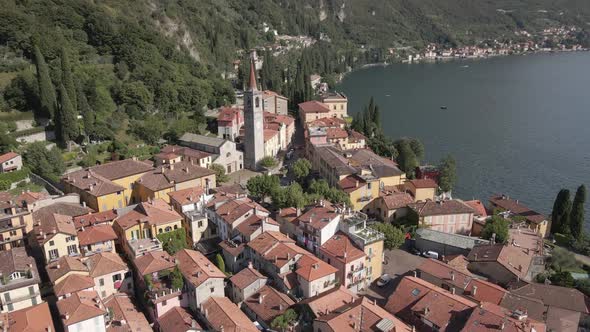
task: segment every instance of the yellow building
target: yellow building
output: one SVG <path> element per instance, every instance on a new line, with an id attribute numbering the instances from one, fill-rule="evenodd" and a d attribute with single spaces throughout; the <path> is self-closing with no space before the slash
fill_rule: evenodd
<path id="1" fill-rule="evenodd" d="M 404 187 L 414 196 L 415 201 L 435 200 L 436 192 L 438 185 L 434 180 L 430 179 L 415 179 L 413 180 L 409 180 L 404 183 Z"/>
<path id="2" fill-rule="evenodd" d="M 38 246 L 43 253 L 46 262 L 50 262 L 56 260 L 60 257 L 65 256 L 75 256 L 79 255 L 79 243 L 76 230 L 71 216 L 64 215 L 53 213 L 46 218 L 40 219 L 38 223 L 34 228 L 33 233 L 33 246 Z"/>
<path id="3" fill-rule="evenodd" d="M 10 200 L 6 201 L 1 197 L 2 201 L 0 201 L 0 250 L 9 250 L 15 247 L 19 247 L 24 245 L 24 240 L 27 232 L 31 231 L 33 227 L 33 221 L 31 213 L 25 209 L 17 206 L 14 201 Z"/>
<path id="4" fill-rule="evenodd" d="M 379 196 L 379 179 L 374 177 L 371 171 L 365 170 L 361 170 L 360 174 L 356 174 L 348 176 L 341 180 L 338 185 L 342 190 L 348 194 L 353 210 L 358 211 L 362 210 L 372 201 Z"/>
<path id="5" fill-rule="evenodd" d="M 347 97 L 343 94 L 339 92 L 329 92 L 321 95 L 321 100 L 330 110 L 334 117 L 344 118 L 348 116 L 347 111 Z"/>
<path id="6" fill-rule="evenodd" d="M 90 207 L 96 211 L 104 211 L 116 208 L 122 208 L 137 201 L 134 185 L 137 180 L 147 173 L 153 170 L 153 167 L 147 163 L 130 159 L 125 160 L 116 161 L 70 173 L 63 177 L 61 181 L 64 187 L 65 193 L 76 193 L 80 195 L 80 199 Z"/>
<path id="7" fill-rule="evenodd" d="M 152 239 L 159 235 L 173 231 L 182 227 L 182 216 L 175 211 L 162 198 L 148 202 L 144 202 L 139 204 L 132 210 L 118 217 L 114 223 L 113 227 L 118 236 L 121 245 L 125 251 L 129 254 L 128 241 L 132 240 L 147 239 Z"/>
<path id="8" fill-rule="evenodd" d="M 139 200 L 143 202 L 150 200 L 156 200 L 161 199 L 168 203 L 169 201 L 169 193 L 190 188 L 200 187 L 206 190 L 216 187 L 216 182 L 215 173 L 213 170 L 201 167 L 190 161 L 183 161 L 175 163 L 160 165 L 155 169 L 146 173 L 137 180 L 136 187 L 136 193 Z"/>

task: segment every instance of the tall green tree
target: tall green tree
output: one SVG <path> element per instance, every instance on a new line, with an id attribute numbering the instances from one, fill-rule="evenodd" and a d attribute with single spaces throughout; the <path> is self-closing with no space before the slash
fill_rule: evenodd
<path id="1" fill-rule="evenodd" d="M 72 105 L 67 91 L 63 83 L 60 87 L 60 107 L 58 107 L 56 117 L 56 136 L 59 142 L 64 146 L 68 141 L 76 139 L 78 135 L 78 129 L 77 118 L 76 113 Z"/>
<path id="2" fill-rule="evenodd" d="M 76 86 L 74 80 L 70 61 L 69 57 L 68 52 L 64 46 L 61 51 L 61 61 L 62 79 L 62 83 L 66 90 L 72 106 L 74 110 L 78 110 L 77 99 L 77 95 Z"/>
<path id="3" fill-rule="evenodd" d="M 305 159 L 306 158 L 301 158 L 299 159 L 291 165 L 291 171 L 294 177 L 298 180 L 300 180 L 308 176 L 312 166 L 309 160 Z"/>
<path id="4" fill-rule="evenodd" d="M 442 159 L 439 165 L 440 176 L 439 177 L 439 187 L 442 192 L 448 192 L 452 190 L 456 182 L 457 177 L 456 172 L 456 163 L 454 158 L 450 155 L 449 155 Z"/>
<path id="5" fill-rule="evenodd" d="M 278 177 L 274 175 L 268 175 L 264 174 L 249 179 L 247 183 L 247 188 L 251 195 L 258 197 L 259 200 L 263 201 L 280 187 L 280 181 Z"/>
<path id="6" fill-rule="evenodd" d="M 224 273 L 225 273 L 225 263 L 223 257 L 219 252 L 215 257 L 216 262 L 216 266 Z"/>
<path id="7" fill-rule="evenodd" d="M 552 220 L 551 231 L 553 233 L 567 233 L 570 231 L 569 224 L 569 218 L 572 207 L 572 203 L 570 197 L 570 191 L 567 189 L 563 189 L 558 192 L 556 197 L 551 215 L 551 222 Z"/>
<path id="8" fill-rule="evenodd" d="M 37 77 L 39 89 L 39 95 L 41 111 L 41 115 L 53 118 L 55 114 L 56 106 L 56 96 L 54 87 L 51 78 L 49 68 L 42 53 L 36 44 L 34 47 L 35 60 L 35 64 L 37 72 Z"/>
<path id="9" fill-rule="evenodd" d="M 495 233 L 495 243 L 506 243 L 509 238 L 509 221 L 505 219 L 499 215 L 493 215 L 491 219 L 487 221 L 483 229 L 481 234 L 482 238 L 487 239 L 491 239 Z"/>
<path id="10" fill-rule="evenodd" d="M 95 127 L 95 114 L 91 109 L 86 96 L 80 84 L 78 84 L 76 89 L 77 94 L 78 112 L 82 116 L 83 122 L 83 126 L 85 135 L 90 139 L 94 133 Z"/>
<path id="11" fill-rule="evenodd" d="M 400 143 L 397 147 L 399 154 L 397 158 L 397 161 L 400 168 L 403 171 L 407 174 L 409 178 L 413 178 L 415 173 L 415 169 L 419 164 L 418 160 L 410 144 L 406 139 Z"/>
<path id="12" fill-rule="evenodd" d="M 577 189 L 573 202 L 572 209 L 570 215 L 570 229 L 571 233 L 576 239 L 580 239 L 583 235 L 584 217 L 585 206 L 586 194 L 586 187 L 582 183 Z"/>

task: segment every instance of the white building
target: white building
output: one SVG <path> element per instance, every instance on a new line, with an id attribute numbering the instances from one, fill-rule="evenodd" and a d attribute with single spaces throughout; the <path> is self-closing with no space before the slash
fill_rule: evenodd
<path id="1" fill-rule="evenodd" d="M 40 281 L 40 279 L 34 259 L 26 254 L 25 247 L 18 247 L 7 251 L 0 251 L 0 276 L 2 279 L 0 286 L 0 312 L 5 313 L 30 307 L 42 302 L 38 285 Z"/>
<path id="2" fill-rule="evenodd" d="M 57 306 L 62 322 L 64 328 L 66 332 L 106 332 L 105 318 L 108 313 L 96 291 L 81 291 L 57 302 Z"/>
<path id="3" fill-rule="evenodd" d="M 244 168 L 244 156 L 242 151 L 237 150 L 236 143 L 231 141 L 220 138 L 194 134 L 190 133 L 185 133 L 179 140 L 181 145 L 189 147 L 193 149 L 206 152 L 212 154 L 211 162 L 213 163 L 222 165 L 228 174 Z"/>

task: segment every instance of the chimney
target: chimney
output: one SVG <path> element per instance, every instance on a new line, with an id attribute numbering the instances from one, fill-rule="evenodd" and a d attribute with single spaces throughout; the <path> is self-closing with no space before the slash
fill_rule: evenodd
<path id="1" fill-rule="evenodd" d="M 248 261 L 248 268 L 253 269 L 253 266 L 252 261 Z"/>
<path id="2" fill-rule="evenodd" d="M 474 285 L 472 288 L 472 290 L 471 295 L 474 296 L 477 294 L 477 286 Z"/>
<path id="3" fill-rule="evenodd" d="M 262 304 L 263 302 L 263 300 L 265 296 L 264 294 L 259 294 L 258 300 L 259 304 Z"/>
<path id="4" fill-rule="evenodd" d="M 82 202 L 83 207 L 87 207 L 87 205 L 85 201 Z"/>
<path id="5" fill-rule="evenodd" d="M 56 269 L 60 269 L 60 265 L 58 262 L 56 265 Z"/>
<path id="6" fill-rule="evenodd" d="M 453 282 L 455 279 L 455 273 L 454 271 L 450 271 L 450 277 Z"/>
<path id="7" fill-rule="evenodd" d="M 456 290 L 455 287 L 453 287 L 451 288 L 451 292 L 454 296 L 456 294 Z"/>
<path id="8" fill-rule="evenodd" d="M 417 277 L 417 272 L 415 269 L 413 272 L 413 277 Z"/>
<path id="9" fill-rule="evenodd" d="M 424 310 L 424 315 L 428 315 L 430 311 L 428 307 L 425 307 Z"/>

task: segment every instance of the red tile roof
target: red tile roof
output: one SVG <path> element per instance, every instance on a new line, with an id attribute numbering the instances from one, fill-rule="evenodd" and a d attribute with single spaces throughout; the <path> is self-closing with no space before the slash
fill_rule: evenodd
<path id="1" fill-rule="evenodd" d="M 195 287 L 197 287 L 212 278 L 219 278 L 223 279 L 227 276 L 201 253 L 195 250 L 183 249 L 176 253 L 174 257 L 176 258 L 178 266 L 185 279 Z"/>
<path id="2" fill-rule="evenodd" d="M 118 217 L 117 211 L 115 209 L 106 211 L 90 213 L 82 215 L 76 216 L 73 219 L 75 226 L 78 231 L 82 226 L 86 227 L 96 224 L 101 224 L 106 223 L 110 224 Z"/>
<path id="3" fill-rule="evenodd" d="M 171 200 L 176 202 L 182 206 L 199 202 L 204 194 L 204 189 L 201 187 L 193 187 L 185 189 L 167 193 L 169 194 Z"/>
<path id="4" fill-rule="evenodd" d="M 379 197 L 382 199 L 386 206 L 389 210 L 393 210 L 405 207 L 409 204 L 413 203 L 414 201 L 413 197 L 409 193 L 396 192 L 385 195 Z"/>
<path id="5" fill-rule="evenodd" d="M 314 314 L 317 317 L 328 314 L 344 305 L 353 303 L 359 297 L 343 286 L 338 287 L 340 288 L 334 288 L 318 295 L 304 300 L 299 303 L 302 305 L 307 305 Z"/>
<path id="6" fill-rule="evenodd" d="M 211 297 L 202 304 L 201 312 L 203 313 L 206 320 L 212 328 L 216 331 L 233 332 L 258 332 L 258 330 L 249 318 L 233 303 L 227 297 Z"/>
<path id="7" fill-rule="evenodd" d="M 169 254 L 164 251 L 153 251 L 145 254 L 141 256 L 136 258 L 133 262 L 138 272 L 142 276 L 164 270 L 168 270 L 174 268 L 176 264 L 173 258 Z"/>
<path id="8" fill-rule="evenodd" d="M 191 328 L 197 330 L 201 330 L 201 327 L 189 312 L 185 309 L 177 306 L 171 309 L 158 318 L 159 330 L 163 332 L 174 331 L 180 331 L 182 332 L 189 331 Z"/>
<path id="9" fill-rule="evenodd" d="M 497 304 L 499 305 L 502 301 L 505 295 L 508 294 L 508 291 L 500 286 L 490 282 L 480 279 L 472 279 L 471 281 L 465 290 L 466 291 L 465 295 L 469 296 L 479 302 L 487 302 Z"/>
<path id="10" fill-rule="evenodd" d="M 510 211 L 515 214 L 525 217 L 528 221 L 537 224 L 549 219 L 547 217 L 533 210 L 519 202 L 519 200 L 514 200 L 504 195 L 497 195 L 490 198 L 490 203 L 494 206 Z"/>
<path id="11" fill-rule="evenodd" d="M 308 225 L 314 229 L 322 229 L 339 216 L 334 206 L 328 201 L 323 201 L 310 208 L 304 213 L 298 217 L 298 224 L 304 224 Z"/>
<path id="12" fill-rule="evenodd" d="M 476 265 L 480 262 L 496 262 L 502 265 L 506 269 L 521 279 L 526 279 L 528 271 L 534 257 L 532 250 L 527 253 L 527 250 L 511 245 L 493 244 L 495 245 L 478 245 L 473 248 L 467 257 L 470 262 L 470 265 Z"/>
<path id="13" fill-rule="evenodd" d="M 127 213 L 122 215 L 114 222 L 125 230 L 142 222 L 145 222 L 149 225 L 162 225 L 182 220 L 182 217 L 169 205 L 163 199 L 157 199 L 150 202 L 143 202 L 139 204 L 132 210 Z"/>
<path id="14" fill-rule="evenodd" d="M 346 234 L 342 232 L 338 232 L 331 238 L 324 243 L 320 248 L 320 252 L 331 256 L 345 264 L 362 258 L 367 257 L 363 250 L 358 249 Z"/>
<path id="15" fill-rule="evenodd" d="M 104 252 L 97 254 L 93 255 L 87 259 L 84 263 L 88 268 L 89 275 L 94 278 L 117 272 L 126 272 L 130 270 L 127 265 L 123 260 L 117 253 L 109 252 Z"/>
<path id="16" fill-rule="evenodd" d="M 347 124 L 345 120 L 340 118 L 319 118 L 321 119 L 314 120 L 308 124 L 308 127 L 330 127 L 341 128 L 346 126 Z"/>
<path id="17" fill-rule="evenodd" d="M 518 295 L 541 300 L 545 305 L 557 307 L 587 314 L 589 313 L 588 306 L 588 297 L 578 290 L 574 288 L 569 288 L 552 285 L 538 284 L 531 283 L 520 288 L 511 290 L 512 293 Z"/>
<path id="18" fill-rule="evenodd" d="M 262 279 L 269 279 L 253 268 L 248 267 L 243 269 L 239 272 L 231 277 L 230 280 L 233 285 L 239 289 L 243 290 L 244 289 L 256 281 Z"/>
<path id="19" fill-rule="evenodd" d="M 57 307 L 63 323 L 65 327 L 96 317 L 101 317 L 107 313 L 96 291 L 83 291 L 81 292 L 75 293 L 68 297 L 57 302 Z"/>
<path id="20" fill-rule="evenodd" d="M 80 229 L 77 234 L 80 246 L 84 246 L 96 243 L 116 240 L 117 236 L 111 225 L 105 224 L 103 225 L 97 225 L 88 227 L 84 227 L 84 230 Z"/>
<path id="21" fill-rule="evenodd" d="M 3 322 L 3 327 L 6 328 L 5 332 L 40 332 L 55 331 L 55 329 L 47 301 L 42 303 L 37 305 L 14 311 L 3 314 L 0 317 L 0 321 Z"/>
<path id="22" fill-rule="evenodd" d="M 348 138 L 348 133 L 345 129 L 339 128 L 327 128 L 327 138 L 330 139 L 343 139 Z"/>
<path id="23" fill-rule="evenodd" d="M 116 293 L 103 300 L 104 304 L 107 309 L 112 314 L 110 326 L 107 327 L 107 332 L 123 332 L 150 331 L 152 330 L 145 316 L 133 302 L 131 297 L 129 295 L 121 293 Z"/>
<path id="24" fill-rule="evenodd" d="M 271 286 L 266 285 L 257 292 L 244 301 L 243 305 L 249 309 L 255 314 L 257 318 L 261 319 L 269 325 L 273 319 L 282 314 L 290 307 L 296 303 L 285 294 L 280 292 Z"/>
<path id="25" fill-rule="evenodd" d="M 10 160 L 19 156 L 20 155 L 14 152 L 9 152 L 1 155 L 0 156 L 0 164 Z"/>
<path id="26" fill-rule="evenodd" d="M 331 111 L 330 110 L 326 104 L 316 101 L 308 101 L 299 104 L 299 109 L 304 113 L 328 113 Z"/>
<path id="27" fill-rule="evenodd" d="M 53 287 L 55 295 L 59 297 L 62 296 L 94 288 L 95 284 L 93 278 L 89 276 L 85 275 L 75 274 L 71 274 L 67 276 Z"/>
<path id="28" fill-rule="evenodd" d="M 429 258 L 423 261 L 423 262 L 417 269 L 430 275 L 438 279 L 447 284 L 449 284 L 459 288 L 464 290 L 471 281 L 473 277 L 471 273 L 465 273 L 456 269 L 455 268 L 440 261 Z"/>
<path id="29" fill-rule="evenodd" d="M 409 180 L 406 182 L 411 184 L 416 188 L 438 188 L 438 185 L 434 180 L 430 179 L 412 179 L 414 180 Z"/>
<path id="30" fill-rule="evenodd" d="M 317 258 L 311 254 L 303 256 L 297 261 L 297 268 L 294 272 L 298 275 L 303 279 L 309 282 L 316 280 L 329 275 L 334 274 L 338 271 L 336 268 Z"/>
<path id="31" fill-rule="evenodd" d="M 480 200 L 472 200 L 470 201 L 465 201 L 465 203 L 471 207 L 475 211 L 474 215 L 482 217 L 488 217 L 487 212 L 485 207 Z"/>
<path id="32" fill-rule="evenodd" d="M 51 282 L 54 283 L 59 279 L 71 272 L 81 272 L 78 274 L 84 275 L 88 275 L 88 270 L 85 264 L 77 257 L 63 256 L 57 260 L 50 263 L 45 268 Z"/>
<path id="33" fill-rule="evenodd" d="M 488 332 L 500 330 L 504 332 L 542 332 L 546 331 L 546 327 L 544 323 L 536 321 L 526 317 L 521 319 L 515 318 L 514 313 L 495 304 L 484 302 L 472 312 L 464 327 L 461 331 L 464 332 Z"/>
<path id="34" fill-rule="evenodd" d="M 429 200 L 413 203 L 408 205 L 408 207 L 415 211 L 420 216 L 446 215 L 457 214 L 463 214 L 472 213 L 475 211 L 473 209 L 462 201 L 457 199 L 451 200 L 438 201 L 434 201 L 427 199 Z"/>

